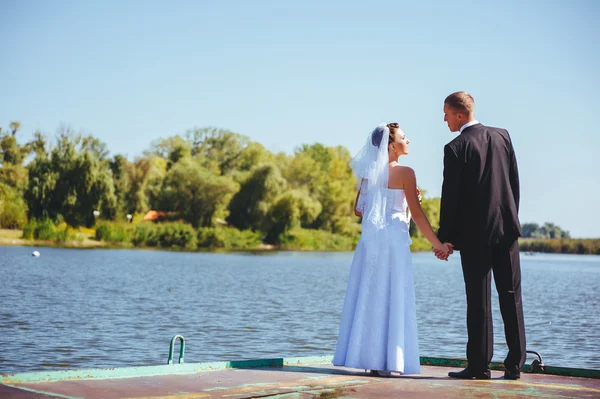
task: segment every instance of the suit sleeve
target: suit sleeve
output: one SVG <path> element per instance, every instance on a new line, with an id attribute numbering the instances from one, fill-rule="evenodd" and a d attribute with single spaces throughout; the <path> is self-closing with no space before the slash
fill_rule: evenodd
<path id="1" fill-rule="evenodd" d="M 509 176 L 511 188 L 513 195 L 517 211 L 517 213 L 519 209 L 520 195 L 520 186 L 518 169 L 517 162 L 514 150 L 511 143 L 511 154 Z"/>
<path id="2" fill-rule="evenodd" d="M 457 155 L 449 145 L 444 146 L 444 165 L 440 215 L 440 221 L 438 233 L 438 237 L 441 242 L 452 242 L 450 234 L 455 225 L 458 209 L 458 201 L 459 185 L 462 166 Z"/>

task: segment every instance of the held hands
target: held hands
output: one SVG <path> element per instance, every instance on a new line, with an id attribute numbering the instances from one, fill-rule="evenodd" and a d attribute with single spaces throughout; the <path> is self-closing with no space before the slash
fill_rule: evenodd
<path id="1" fill-rule="evenodd" d="M 449 243 L 443 243 L 433 248 L 433 251 L 435 255 L 439 260 L 443 260 L 447 261 L 448 257 L 453 253 L 453 244 Z"/>

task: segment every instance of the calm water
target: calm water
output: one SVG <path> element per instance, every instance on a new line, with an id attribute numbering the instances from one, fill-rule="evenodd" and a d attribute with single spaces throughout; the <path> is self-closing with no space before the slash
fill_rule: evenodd
<path id="1" fill-rule="evenodd" d="M 166 363 L 170 338 L 179 333 L 186 337 L 186 362 L 317 355 L 332 355 L 334 347 L 352 253 L 324 253 L 218 254 L 125 250 L 77 250 L 42 248 L 40 258 L 31 257 L 32 247 L 0 247 L 0 372 L 19 372 L 71 368 L 120 367 L 134 365 L 153 365 Z M 541 352 L 546 364 L 600 369 L 600 308 L 599 304 L 600 256 L 537 255 L 522 257 L 523 288 L 528 349 Z M 421 356 L 464 357 L 466 340 L 464 289 L 459 257 L 455 254 L 448 263 L 437 261 L 430 253 L 414 255 Z M 494 298 L 495 359 L 502 361 L 506 353 L 497 297 Z"/>

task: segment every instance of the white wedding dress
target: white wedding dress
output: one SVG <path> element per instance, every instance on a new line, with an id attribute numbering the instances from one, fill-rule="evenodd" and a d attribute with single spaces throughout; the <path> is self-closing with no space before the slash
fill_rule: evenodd
<path id="1" fill-rule="evenodd" d="M 378 262 L 369 262 L 365 236 L 361 236 L 354 255 L 348 281 L 337 345 L 333 361 L 334 365 L 361 369 L 395 371 L 407 374 L 420 373 L 420 367 L 414 286 L 410 247 L 409 224 L 410 218 L 404 191 L 400 189 L 386 189 L 385 210 L 388 222 L 377 237 L 379 241 Z"/>

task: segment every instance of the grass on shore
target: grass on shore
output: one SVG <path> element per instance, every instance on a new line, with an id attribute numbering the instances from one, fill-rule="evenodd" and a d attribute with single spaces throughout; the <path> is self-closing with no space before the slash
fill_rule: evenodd
<path id="1" fill-rule="evenodd" d="M 212 228 L 200 230 L 195 246 L 180 248 L 186 250 L 296 250 L 317 251 L 353 251 L 359 238 L 350 237 L 317 230 L 299 229 L 294 229 L 284 235 L 280 246 L 265 245 L 261 243 L 258 236 L 250 232 L 243 232 L 230 228 Z M 149 245 L 124 237 L 116 241 L 97 240 L 96 229 L 80 228 L 76 229 L 68 228 L 69 239 L 63 241 L 47 240 L 32 240 L 23 238 L 23 230 L 0 229 L 0 245 L 45 246 L 50 246 L 76 248 L 112 248 L 161 247 L 161 245 Z M 521 238 L 519 242 L 521 252 L 528 252 L 588 254 L 600 255 L 600 239 L 539 239 Z M 431 246 L 424 237 L 413 237 L 410 251 L 417 252 L 431 250 Z"/>
<path id="2" fill-rule="evenodd" d="M 154 224 L 146 223 L 137 225 L 109 223 L 103 223 L 96 229 L 68 229 L 68 239 L 53 239 L 49 237 L 35 239 L 23 237 L 24 231 L 0 229 L 0 245 L 47 246 L 78 248 L 155 248 L 191 251 L 244 251 L 287 250 L 324 251 L 350 251 L 354 250 L 358 237 L 354 238 L 324 231 L 305 229 L 294 229 L 285 234 L 280 245 L 267 245 L 262 243 L 259 232 L 243 231 L 228 227 L 204 228 L 193 230 L 191 226 L 177 223 Z M 57 229 L 52 234 L 64 231 Z M 25 232 L 31 238 L 31 233 Z"/>
<path id="3" fill-rule="evenodd" d="M 23 232 L 24 231 L 20 230 L 0 229 L 0 238 L 11 239 L 21 239 L 22 237 Z"/>

